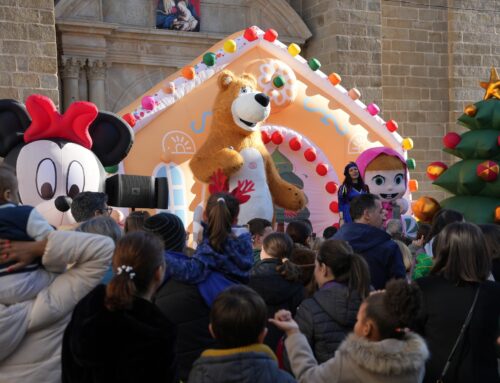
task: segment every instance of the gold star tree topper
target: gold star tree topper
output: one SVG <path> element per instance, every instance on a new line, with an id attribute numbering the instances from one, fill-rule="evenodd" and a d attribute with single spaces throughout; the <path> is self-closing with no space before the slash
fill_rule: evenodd
<path id="1" fill-rule="evenodd" d="M 484 89 L 486 90 L 486 92 L 483 98 L 485 100 L 492 99 L 490 98 L 495 98 L 500 100 L 500 79 L 496 70 L 493 66 L 491 69 L 489 82 L 480 82 L 480 86 Z"/>

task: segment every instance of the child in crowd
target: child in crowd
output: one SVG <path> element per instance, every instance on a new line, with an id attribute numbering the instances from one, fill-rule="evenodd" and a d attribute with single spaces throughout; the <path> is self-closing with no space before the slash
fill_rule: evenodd
<path id="1" fill-rule="evenodd" d="M 162 282 L 165 269 L 162 242 L 152 234 L 139 231 L 126 235 L 118 241 L 113 257 L 113 267 L 116 272 L 108 286 L 100 284 L 76 305 L 70 322 L 65 330 L 62 348 L 62 379 L 63 383 L 86 382 L 151 382 L 155 381 L 168 382 L 176 382 L 175 328 L 151 301 L 153 295 Z"/>
<path id="2" fill-rule="evenodd" d="M 294 246 L 291 256 L 290 260 L 295 264 L 301 269 L 301 274 L 300 278 L 301 282 L 305 289 L 305 296 L 308 297 L 312 296 L 316 290 L 316 283 L 314 279 L 314 273 L 316 254 L 314 251 L 304 247 L 298 247 Z"/>
<path id="3" fill-rule="evenodd" d="M 262 246 L 263 239 L 269 234 L 273 232 L 272 224 L 268 220 L 260 218 L 254 218 L 248 222 L 248 227 L 250 232 L 252 236 L 252 242 L 254 254 L 254 263 L 260 261 L 260 254 Z"/>
<path id="4" fill-rule="evenodd" d="M 301 282 L 300 277 L 301 271 L 299 267 L 289 261 L 293 247 L 293 243 L 290 237 L 284 233 L 275 232 L 266 236 L 263 242 L 263 247 L 261 251 L 261 260 L 255 264 L 250 273 L 250 279 L 249 286 L 253 288 L 264 300 L 267 306 L 268 314 L 268 318 L 273 318 L 275 313 L 281 309 L 285 309 L 291 311 L 294 315 L 297 308 L 304 298 L 304 288 Z M 272 325 L 264 342 L 273 350 L 276 350 L 279 339 L 284 334 Z"/>
<path id="5" fill-rule="evenodd" d="M 150 218 L 150 213 L 147 211 L 134 211 L 129 214 L 125 220 L 124 230 L 125 234 L 133 231 L 143 230 L 144 223 L 146 219 Z"/>
<path id="6" fill-rule="evenodd" d="M 413 256 L 410 249 L 409 248 L 406 244 L 399 240 L 394 240 L 394 241 L 398 246 L 402 255 L 402 257 L 406 272 L 407 280 L 411 280 L 411 271 L 413 263 Z"/>
<path id="7" fill-rule="evenodd" d="M 265 302 L 254 290 L 242 285 L 237 285 L 229 288 L 220 294 L 214 302 L 210 314 L 210 332 L 221 347 L 216 349 L 209 349 L 203 352 L 200 358 L 196 361 L 190 374 L 188 382 L 221 383 L 228 382 L 251 383 L 278 383 L 295 381 L 292 376 L 278 368 L 276 357 L 271 349 L 262 343 L 266 335 L 267 313 Z"/>
<path id="8" fill-rule="evenodd" d="M 484 236 L 489 255 L 490 255 L 492 264 L 492 270 L 491 268 L 492 275 L 495 281 L 500 282 L 500 225 L 496 224 L 481 224 L 479 226 Z"/>
<path id="9" fill-rule="evenodd" d="M 355 382 L 414 383 L 421 382 L 424 374 L 425 361 L 430 355 L 423 338 L 407 329 L 421 307 L 421 297 L 419 289 L 403 280 L 395 280 L 387 283 L 386 290 L 375 292 L 365 299 L 358 312 L 353 334 L 349 335 L 339 347 L 334 357 L 319 366 L 305 336 L 301 334 L 297 323 L 293 320 L 290 312 L 282 310 L 270 321 L 287 333 L 285 344 L 293 371 L 299 382 L 330 383 Z"/>
<path id="10" fill-rule="evenodd" d="M 314 351 L 315 356 L 320 364 L 333 357 L 335 352 L 348 333 L 352 330 L 356 321 L 356 316 L 363 299 L 367 297 L 370 289 L 370 275 L 367 263 L 362 257 L 354 253 L 351 247 L 346 241 L 336 240 L 326 240 L 321 247 L 316 258 L 314 274 L 319 289 L 311 298 L 307 299 L 300 305 L 295 318 L 301 331 L 306 337 L 309 344 Z"/>

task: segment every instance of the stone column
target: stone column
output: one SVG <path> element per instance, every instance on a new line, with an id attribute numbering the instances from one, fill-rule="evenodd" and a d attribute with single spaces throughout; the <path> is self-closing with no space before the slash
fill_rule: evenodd
<path id="1" fill-rule="evenodd" d="M 88 85 L 88 91 L 89 101 L 93 102 L 101 110 L 106 110 L 106 104 L 105 83 L 107 64 L 101 60 L 89 60 L 87 69 Z"/>
<path id="2" fill-rule="evenodd" d="M 89 101 L 88 90 L 87 69 L 87 67 L 86 63 L 82 63 L 82 64 L 79 77 L 79 100 L 85 101 Z"/>
<path id="3" fill-rule="evenodd" d="M 64 110 L 68 110 L 67 109 L 71 103 L 79 99 L 79 89 L 78 87 L 80 70 L 81 66 L 81 61 L 73 57 L 66 57 L 62 56 L 62 74 L 63 96 L 63 104 Z"/>

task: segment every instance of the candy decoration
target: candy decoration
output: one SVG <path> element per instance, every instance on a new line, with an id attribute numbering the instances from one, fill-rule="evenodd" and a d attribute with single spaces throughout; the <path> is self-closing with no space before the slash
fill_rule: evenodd
<path id="1" fill-rule="evenodd" d="M 231 39 L 230 39 L 226 41 L 225 42 L 223 47 L 225 52 L 229 53 L 233 53 L 236 52 L 237 48 L 237 45 L 235 41 Z"/>
<path id="2" fill-rule="evenodd" d="M 499 164 L 493 161 L 489 160 L 488 160 L 479 164 L 476 169 L 476 173 L 478 177 L 487 182 L 492 182 L 496 180 L 498 176 L 499 172 Z"/>
<path id="3" fill-rule="evenodd" d="M 321 176 L 325 176 L 327 174 L 328 170 L 328 165 L 323 163 L 321 163 L 316 166 L 316 170 L 317 174 Z"/>
<path id="4" fill-rule="evenodd" d="M 338 74 L 334 72 L 327 77 L 332 85 L 337 85 L 341 83 L 341 76 Z"/>
<path id="5" fill-rule="evenodd" d="M 277 145 L 280 145 L 283 141 L 284 138 L 282 133 L 278 131 L 276 131 L 272 133 L 271 138 L 272 142 Z"/>
<path id="6" fill-rule="evenodd" d="M 370 115 L 375 116 L 380 112 L 380 108 L 374 103 L 372 103 L 367 106 L 367 111 L 368 111 Z"/>
<path id="7" fill-rule="evenodd" d="M 331 194 L 333 194 L 337 192 L 338 188 L 337 184 L 335 182 L 331 181 L 325 185 L 325 187 L 326 191 Z"/>
<path id="8" fill-rule="evenodd" d="M 418 185 L 418 181 L 414 179 L 410 179 L 408 185 L 408 189 L 409 187 L 410 192 L 414 192 L 418 191 L 419 186 Z"/>
<path id="9" fill-rule="evenodd" d="M 268 144 L 271 140 L 271 138 L 267 132 L 265 131 L 261 131 L 261 137 L 264 144 Z"/>
<path id="10" fill-rule="evenodd" d="M 498 206 L 495 210 L 495 214 L 494 219 L 495 223 L 500 223 L 500 206 Z"/>
<path id="11" fill-rule="evenodd" d="M 208 52 L 204 54 L 203 59 L 204 64 L 209 67 L 215 65 L 216 61 L 216 56 L 215 54 L 211 52 Z"/>
<path id="12" fill-rule="evenodd" d="M 291 149 L 291 150 L 296 151 L 300 150 L 302 146 L 301 140 L 297 137 L 295 137 L 290 140 L 289 145 Z"/>
<path id="13" fill-rule="evenodd" d="M 476 115 L 477 111 L 477 107 L 475 105 L 469 104 L 471 105 L 467 105 L 464 109 L 464 113 L 470 117 L 474 117 Z"/>
<path id="14" fill-rule="evenodd" d="M 391 119 L 392 120 L 387 121 L 386 123 L 386 127 L 389 132 L 393 132 L 397 131 L 398 127 L 398 126 L 397 122 Z"/>
<path id="15" fill-rule="evenodd" d="M 309 67 L 314 71 L 318 70 L 321 67 L 321 63 L 315 58 L 311 58 L 308 62 Z"/>
<path id="16" fill-rule="evenodd" d="M 278 33 L 273 29 L 269 29 L 265 32 L 264 37 L 264 39 L 270 42 L 274 42 L 278 37 Z"/>
<path id="17" fill-rule="evenodd" d="M 415 159 L 411 158 L 408 158 L 406 162 L 407 166 L 409 170 L 415 170 L 416 166 L 416 162 Z"/>
<path id="18" fill-rule="evenodd" d="M 155 101 L 153 97 L 150 96 L 146 96 L 142 98 L 141 103 L 143 109 L 150 111 L 154 109 L 155 105 Z"/>
<path id="19" fill-rule="evenodd" d="M 285 81 L 284 79 L 281 75 L 277 75 L 279 76 L 274 77 L 273 81 L 273 85 L 277 88 L 280 88 L 284 86 L 285 85 Z"/>
<path id="20" fill-rule="evenodd" d="M 196 72 L 194 67 L 190 66 L 187 66 L 182 69 L 182 74 L 184 78 L 188 80 L 192 80 L 195 78 Z"/>
<path id="21" fill-rule="evenodd" d="M 301 53 L 301 49 L 297 44 L 293 43 L 288 46 L 288 52 L 294 57 Z"/>
<path id="22" fill-rule="evenodd" d="M 455 132 L 450 132 L 443 137 L 443 143 L 445 147 L 449 149 L 453 149 L 459 144 L 461 140 L 461 136 Z"/>
<path id="23" fill-rule="evenodd" d="M 130 113 L 128 113 L 122 116 L 122 117 L 132 128 L 134 127 L 136 123 L 136 118 Z"/>
<path id="24" fill-rule="evenodd" d="M 448 168 L 448 167 L 445 163 L 438 161 L 434 162 L 433 162 L 428 165 L 426 170 L 426 174 L 429 179 L 433 181 L 440 177 L 442 173 L 444 173 Z"/>
<path id="25" fill-rule="evenodd" d="M 245 30 L 243 37 L 248 41 L 250 42 L 254 41 L 258 39 L 258 27 L 254 26 L 251 26 Z"/>
<path id="26" fill-rule="evenodd" d="M 316 150 L 313 148 L 309 148 L 304 152 L 304 156 L 307 161 L 311 162 L 315 161 L 317 156 L 316 154 Z"/>
<path id="27" fill-rule="evenodd" d="M 329 208 L 333 213 L 337 213 L 339 212 L 339 208 L 338 203 L 337 201 L 333 201 L 329 204 Z"/>
<path id="28" fill-rule="evenodd" d="M 352 100 L 356 100 L 360 98 L 361 96 L 361 94 L 359 90 L 355 88 L 353 88 L 349 90 L 348 95 Z"/>
<path id="29" fill-rule="evenodd" d="M 112 174 L 118 172 L 119 168 L 119 166 L 117 165 L 111 165 L 113 166 L 105 167 L 105 171 L 110 174 Z"/>
<path id="30" fill-rule="evenodd" d="M 402 148 L 407 151 L 413 149 L 414 146 L 413 141 L 411 138 L 404 138 L 402 142 Z"/>
<path id="31" fill-rule="evenodd" d="M 438 201 L 431 197 L 424 196 L 415 201 L 412 204 L 412 209 L 413 213 L 418 220 L 424 223 L 431 223 L 434 216 L 441 208 L 441 207 Z"/>
<path id="32" fill-rule="evenodd" d="M 176 86 L 175 88 L 175 83 L 171 82 L 169 82 L 164 86 L 163 91 L 167 94 L 172 94 L 175 92 Z"/>

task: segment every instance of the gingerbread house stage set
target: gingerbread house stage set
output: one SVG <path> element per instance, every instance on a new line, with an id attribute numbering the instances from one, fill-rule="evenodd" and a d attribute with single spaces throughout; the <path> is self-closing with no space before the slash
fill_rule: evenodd
<path id="1" fill-rule="evenodd" d="M 271 114 L 260 126 L 262 140 L 275 163 L 282 178 L 304 190 L 308 202 L 305 208 L 297 212 L 276 208 L 274 214 L 278 223 L 297 217 L 310 219 L 316 233 L 339 221 L 337 197 L 337 187 L 343 180 L 343 170 L 348 161 L 354 161 L 361 152 L 368 148 L 382 146 L 394 149 L 406 159 L 408 150 L 412 148 L 412 139 L 403 139 L 396 131 L 398 126 L 393 120 L 385 121 L 379 116 L 379 108 L 373 102 L 366 105 L 360 101 L 360 92 L 355 89 L 346 90 L 341 84 L 341 78 L 337 73 L 326 74 L 320 71 L 321 64 L 317 59 L 300 57 L 300 48 L 297 44 L 283 45 L 274 30 L 263 31 L 255 26 L 227 37 L 205 52 L 188 66 L 167 78 L 120 112 L 133 126 L 135 133 L 135 142 L 132 150 L 120 166 L 120 172 L 169 177 L 169 210 L 179 216 L 191 232 L 196 233 L 203 205 L 208 196 L 208 186 L 194 179 L 188 162 L 205 141 L 212 127 L 212 110 L 218 90 L 217 77 L 221 70 L 228 69 L 236 75 L 250 73 L 256 78 L 259 90 L 271 98 Z"/>

